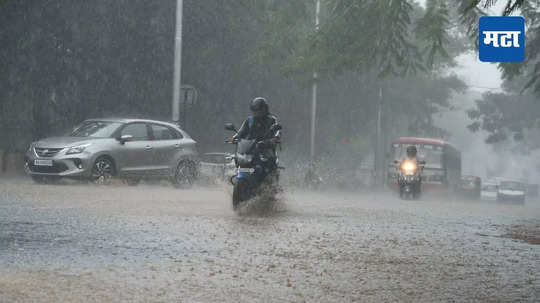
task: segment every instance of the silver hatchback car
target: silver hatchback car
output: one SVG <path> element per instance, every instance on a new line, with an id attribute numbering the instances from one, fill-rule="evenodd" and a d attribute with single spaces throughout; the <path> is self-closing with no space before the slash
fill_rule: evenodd
<path id="1" fill-rule="evenodd" d="M 174 124 L 160 121 L 137 119 L 91 119 L 85 121 L 66 136 L 48 138 L 32 143 L 25 156 L 25 170 L 37 183 L 44 183 L 64 177 L 89 179 L 100 183 L 105 182 L 114 176 L 118 176 L 131 185 L 136 185 L 142 178 L 169 178 L 176 187 L 183 187 L 191 185 L 197 177 L 198 171 L 198 157 L 196 149 L 196 142 L 184 131 Z"/>

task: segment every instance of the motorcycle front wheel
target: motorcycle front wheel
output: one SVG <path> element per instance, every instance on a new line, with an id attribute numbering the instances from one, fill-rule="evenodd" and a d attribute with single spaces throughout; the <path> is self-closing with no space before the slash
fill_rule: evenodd
<path id="1" fill-rule="evenodd" d="M 404 186 L 400 188 L 400 198 L 403 200 L 409 200 L 413 199 L 414 195 L 412 191 L 411 190 L 407 190 L 406 191 L 405 186 Z"/>
<path id="2" fill-rule="evenodd" d="M 237 210 L 241 202 L 245 201 L 249 199 L 249 184 L 247 180 L 243 179 L 237 179 L 234 185 L 233 190 L 233 195 L 232 199 L 233 205 L 233 210 Z"/>

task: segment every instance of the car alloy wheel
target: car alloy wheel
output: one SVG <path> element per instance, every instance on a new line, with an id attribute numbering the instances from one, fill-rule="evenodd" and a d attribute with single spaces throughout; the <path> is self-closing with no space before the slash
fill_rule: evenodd
<path id="1" fill-rule="evenodd" d="M 182 160 L 178 165 L 176 169 L 173 181 L 174 186 L 178 188 L 187 188 L 192 186 L 195 180 L 196 176 L 196 169 L 195 165 L 192 161 L 186 160 Z"/>
<path id="2" fill-rule="evenodd" d="M 92 181 L 97 184 L 106 184 L 110 183 L 110 181 L 114 174 L 114 166 L 112 161 L 106 157 L 101 157 L 96 160 L 92 169 Z"/>

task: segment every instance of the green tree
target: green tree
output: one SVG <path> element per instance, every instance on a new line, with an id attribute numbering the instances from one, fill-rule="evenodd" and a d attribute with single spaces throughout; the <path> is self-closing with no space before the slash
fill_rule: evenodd
<path id="1" fill-rule="evenodd" d="M 471 131 L 485 130 L 489 134 L 485 141 L 489 143 L 494 143 L 511 140 L 529 144 L 526 134 L 528 130 L 540 128 L 540 122 L 537 114 L 540 109 L 540 104 L 537 99 L 540 95 L 540 5 L 537 1 L 515 0 L 505 0 L 505 5 L 502 15 L 521 14 L 526 20 L 526 57 L 524 62 L 518 63 L 499 63 L 498 65 L 503 74 L 503 84 L 504 92 L 500 93 L 489 92 L 484 94 L 481 99 L 476 101 L 476 106 L 467 112 L 473 122 L 468 126 Z M 494 6 L 498 1 L 476 0 L 474 1 L 462 1 L 460 7 L 462 18 L 466 23 L 472 39 L 477 39 L 477 20 L 479 16 L 487 14 L 483 10 Z"/>
<path id="2" fill-rule="evenodd" d="M 459 11 L 462 21 L 468 30 L 471 40 L 476 41 L 478 36 L 478 17 L 488 14 L 484 10 L 491 8 L 499 2 L 505 3 L 504 8 L 501 14 L 505 16 L 519 14 L 524 17 L 526 24 L 526 57 L 524 61 L 520 63 L 498 63 L 499 68 L 503 73 L 503 79 L 510 80 L 525 73 L 527 80 L 523 83 L 522 90 L 530 90 L 540 97 L 540 2 L 532 0 L 460 0 Z"/>
<path id="3" fill-rule="evenodd" d="M 444 1 L 440 0 L 427 0 L 427 7 L 424 11 L 413 1 L 396 1 L 388 0 L 370 1 L 348 0 L 327 0 L 326 5 L 328 15 L 317 34 L 313 36 L 306 62 L 323 72 L 332 73 L 341 73 L 345 71 L 362 72 L 375 70 L 381 79 L 389 75 L 400 76 L 432 68 L 436 61 L 444 61 L 450 57 L 444 48 L 448 41 L 450 23 L 448 17 L 448 10 Z"/>
<path id="4" fill-rule="evenodd" d="M 509 140 L 522 142 L 522 144 L 526 144 L 530 143 L 526 135 L 529 130 L 540 129 L 540 117 L 537 115 L 540 110 L 540 103 L 537 96 L 531 93 L 522 93 L 521 91 L 526 81 L 526 75 L 503 81 L 504 91 L 498 93 L 488 92 L 483 94 L 481 99 L 477 100 L 474 108 L 468 111 L 469 118 L 473 121 L 468 127 L 471 131 L 485 130 L 488 134 L 486 141 L 488 143 L 496 143 Z"/>

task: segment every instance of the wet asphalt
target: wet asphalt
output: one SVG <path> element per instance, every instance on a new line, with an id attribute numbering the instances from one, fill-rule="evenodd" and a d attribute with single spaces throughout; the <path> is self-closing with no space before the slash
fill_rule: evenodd
<path id="1" fill-rule="evenodd" d="M 271 211 L 247 210 L 241 215 L 233 213 L 230 204 L 230 188 L 225 185 L 178 190 L 164 184 L 131 187 L 122 185 L 97 186 L 80 184 L 36 185 L 26 179 L 0 178 L 0 302 L 540 302 L 540 201 L 528 201 L 523 205 L 476 201 L 446 200 L 425 196 L 421 201 L 402 201 L 388 194 L 348 193 L 336 191 L 314 192 L 287 189 Z"/>

